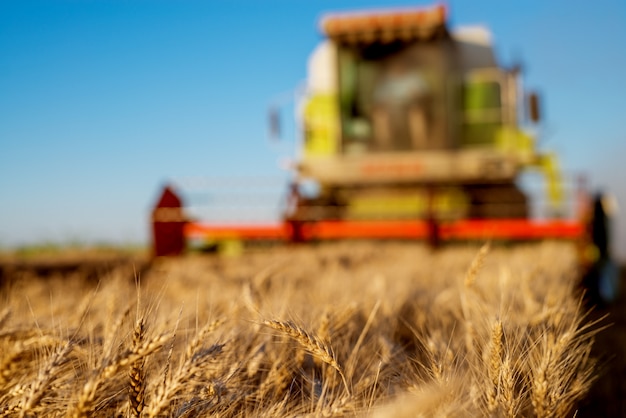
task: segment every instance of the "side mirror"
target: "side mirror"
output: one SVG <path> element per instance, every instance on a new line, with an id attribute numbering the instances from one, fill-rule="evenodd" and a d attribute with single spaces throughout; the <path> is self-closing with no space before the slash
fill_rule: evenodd
<path id="1" fill-rule="evenodd" d="M 280 113 L 279 108 L 273 107 L 269 109 L 268 117 L 269 127 L 269 134 L 270 140 L 275 141 L 279 141 L 281 134 L 281 126 Z"/>
<path id="2" fill-rule="evenodd" d="M 535 92 L 531 92 L 528 97 L 528 108 L 531 122 L 537 123 L 541 120 L 540 103 L 539 95 Z"/>

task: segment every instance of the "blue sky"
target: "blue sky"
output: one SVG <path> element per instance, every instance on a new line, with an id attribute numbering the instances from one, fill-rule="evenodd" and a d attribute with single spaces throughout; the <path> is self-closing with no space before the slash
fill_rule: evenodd
<path id="1" fill-rule="evenodd" d="M 284 142 L 275 146 L 267 142 L 266 112 L 269 103 L 280 94 L 294 90 L 305 81 L 307 56 L 321 39 L 317 21 L 324 12 L 386 6 L 416 5 L 420 2 L 290 0 L 132 1 L 52 1 L 2 0 L 0 4 L 0 245 L 10 246 L 43 241 L 84 241 L 141 242 L 147 240 L 147 217 L 161 185 L 170 178 L 205 176 L 282 176 L 277 161 L 290 155 L 294 127 L 288 123 Z M 526 87 L 541 91 L 544 106 L 543 147 L 557 151 L 566 170 L 586 172 L 594 187 L 608 188 L 617 195 L 626 214 L 626 167 L 622 160 L 626 150 L 626 2 L 615 0 L 598 2 L 568 1 L 449 1 L 451 26 L 482 23 L 493 31 L 499 61 L 506 65 L 519 61 L 524 63 Z M 620 253 L 626 254 L 626 227 L 618 223 Z M 285 106 L 284 121 L 292 115 Z"/>

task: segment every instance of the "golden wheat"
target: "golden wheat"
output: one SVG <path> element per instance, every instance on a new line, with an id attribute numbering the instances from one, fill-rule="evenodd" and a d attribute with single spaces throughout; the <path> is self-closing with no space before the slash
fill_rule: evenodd
<path id="1" fill-rule="evenodd" d="M 138 286 L 134 271 L 121 269 L 103 277 L 98 287 L 79 275 L 41 279 L 33 277 L 2 289 L 1 297 L 9 302 L 0 315 L 0 416 L 152 417 L 163 416 L 358 416 L 398 417 L 431 416 L 572 416 L 595 378 L 591 349 L 598 326 L 588 321 L 576 285 L 576 248 L 566 243 L 547 242 L 504 248 L 495 245 L 455 246 L 434 253 L 422 245 L 403 243 L 333 243 L 303 247 L 250 251 L 238 258 L 192 256 L 176 260 L 157 260 Z"/>

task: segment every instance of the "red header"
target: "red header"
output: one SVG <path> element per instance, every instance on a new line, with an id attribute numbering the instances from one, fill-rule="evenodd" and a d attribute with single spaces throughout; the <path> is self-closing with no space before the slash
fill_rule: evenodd
<path id="1" fill-rule="evenodd" d="M 498 220 L 463 220 L 439 224 L 440 238 L 445 241 L 464 240 L 513 240 L 560 239 L 576 240 L 582 238 L 585 232 L 582 222 L 557 220 L 547 221 L 535 221 L 523 219 L 502 219 Z M 358 221 L 354 220 L 334 221 L 327 220 L 302 224 L 302 238 L 306 240 L 345 239 L 428 239 L 430 230 L 428 222 L 415 220 Z M 185 237 L 193 238 L 267 240 L 289 240 L 291 236 L 291 227 L 287 224 L 247 225 L 216 225 L 197 223 L 187 223 L 185 227 Z"/>

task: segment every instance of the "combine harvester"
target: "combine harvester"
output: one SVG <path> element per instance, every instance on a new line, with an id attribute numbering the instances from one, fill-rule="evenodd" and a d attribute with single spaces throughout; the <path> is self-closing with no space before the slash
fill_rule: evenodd
<path id="1" fill-rule="evenodd" d="M 521 90 L 520 68 L 500 68 L 494 56 L 490 33 L 483 27 L 448 28 L 445 6 L 437 5 L 433 7 L 330 15 L 322 19 L 321 29 L 325 37 L 309 59 L 307 90 L 301 104 L 303 139 L 282 221 L 276 224 L 227 225 L 189 220 L 175 188 L 166 187 L 152 215 L 155 256 L 182 254 L 190 239 L 213 243 L 228 240 L 305 242 L 325 240 L 365 239 L 425 240 L 436 246 L 446 241 L 491 240 L 511 241 L 557 239 L 578 242 L 583 266 L 597 276 L 610 274 L 607 216 L 599 196 L 594 206 L 581 180 L 574 188 L 565 188 L 554 154 L 538 152 L 535 138 L 524 126 L 532 128 L 540 119 L 538 95 Z M 534 204 L 518 186 L 521 175 L 529 170 L 544 174 L 546 197 L 542 216 L 532 216 Z M 278 125 L 276 113 L 270 119 Z"/>

